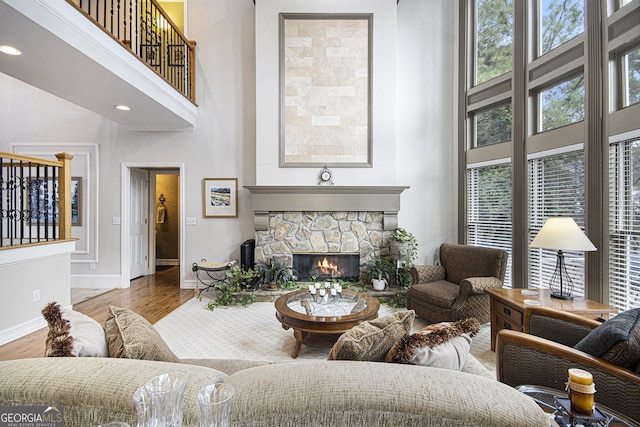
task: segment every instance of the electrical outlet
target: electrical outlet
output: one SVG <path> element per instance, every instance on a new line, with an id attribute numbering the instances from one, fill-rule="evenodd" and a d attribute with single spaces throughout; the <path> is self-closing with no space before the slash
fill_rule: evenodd
<path id="1" fill-rule="evenodd" d="M 89 269 L 93 271 L 94 270 L 96 270 L 96 263 L 93 263 L 93 262 L 89 264 Z"/>
<path id="2" fill-rule="evenodd" d="M 37 302 L 40 301 L 40 290 L 38 289 L 33 291 L 33 302 Z"/>

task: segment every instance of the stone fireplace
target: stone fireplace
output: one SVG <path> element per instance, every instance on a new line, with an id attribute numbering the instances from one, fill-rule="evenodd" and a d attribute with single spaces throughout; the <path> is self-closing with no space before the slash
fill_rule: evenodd
<path id="1" fill-rule="evenodd" d="M 385 255 L 389 253 L 389 236 L 398 226 L 397 215 L 400 208 L 400 195 L 408 186 L 392 186 L 351 187 L 341 186 L 245 186 L 252 194 L 252 199 L 256 237 L 255 261 L 259 262 L 271 258 L 294 267 L 295 254 L 323 255 L 334 254 L 357 254 L 360 268 L 377 255 Z M 347 274 L 360 275 L 351 271 Z"/>

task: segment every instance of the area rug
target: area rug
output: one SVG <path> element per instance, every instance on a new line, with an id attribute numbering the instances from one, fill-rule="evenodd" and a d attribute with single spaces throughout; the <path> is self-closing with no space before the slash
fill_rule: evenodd
<path id="1" fill-rule="evenodd" d="M 296 344 L 292 330 L 284 330 L 275 316 L 275 310 L 273 302 L 256 302 L 246 307 L 217 307 L 212 311 L 206 307 L 208 301 L 206 297 L 202 301 L 194 298 L 181 306 L 157 322 L 154 326 L 178 358 L 212 358 L 254 360 L 266 360 L 274 362 L 294 361 L 303 361 L 313 359 L 326 359 L 331 349 L 311 347 L 303 344 L 297 359 L 290 358 Z M 485 324 L 478 335 L 472 341 L 471 353 L 491 371 L 495 371 L 494 353 L 490 351 L 489 324 Z M 398 310 L 381 303 L 379 318 Z M 414 323 L 413 333 L 428 325 L 417 317 Z"/>

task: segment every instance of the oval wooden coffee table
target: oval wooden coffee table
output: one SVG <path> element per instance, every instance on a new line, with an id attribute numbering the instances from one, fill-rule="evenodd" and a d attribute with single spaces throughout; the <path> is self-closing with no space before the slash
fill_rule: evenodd
<path id="1" fill-rule="evenodd" d="M 331 347 L 343 333 L 364 321 L 377 318 L 380 305 L 376 298 L 344 289 L 341 296 L 332 300 L 330 296 L 326 302 L 319 295 L 314 298 L 306 288 L 280 296 L 275 302 L 276 317 L 282 324 L 283 329 L 293 329 L 296 345 L 292 355 L 293 359 L 298 356 L 302 344 L 318 347 Z"/>

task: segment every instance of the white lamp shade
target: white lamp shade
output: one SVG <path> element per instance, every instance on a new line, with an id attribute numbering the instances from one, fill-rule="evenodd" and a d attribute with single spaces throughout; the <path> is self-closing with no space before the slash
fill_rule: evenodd
<path id="1" fill-rule="evenodd" d="M 562 250 L 594 251 L 598 250 L 583 232 L 572 218 L 568 217 L 552 217 L 547 220 L 530 245 L 530 247 L 547 249 Z"/>

